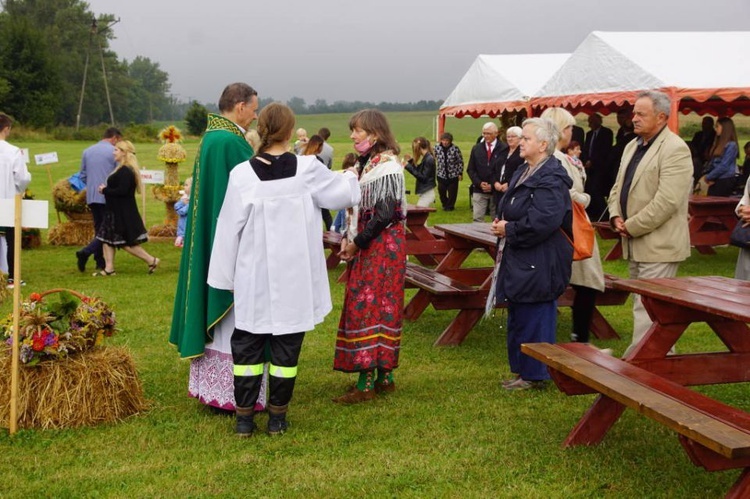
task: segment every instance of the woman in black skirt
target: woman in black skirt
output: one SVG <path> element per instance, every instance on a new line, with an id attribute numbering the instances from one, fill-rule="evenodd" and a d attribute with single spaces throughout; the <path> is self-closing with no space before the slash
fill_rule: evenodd
<path id="1" fill-rule="evenodd" d="M 114 157 L 118 165 L 107 179 L 107 183 L 99 186 L 99 191 L 105 195 L 105 213 L 103 222 L 95 237 L 104 243 L 103 250 L 106 268 L 92 275 L 99 276 L 107 276 L 114 275 L 115 248 L 120 248 L 144 261 L 148 266 L 148 272 L 153 273 L 161 261 L 147 252 L 139 245 L 148 240 L 147 233 L 138 210 L 135 198 L 135 192 L 140 190 L 140 174 L 133 144 L 129 141 L 120 141 L 115 146 Z"/>

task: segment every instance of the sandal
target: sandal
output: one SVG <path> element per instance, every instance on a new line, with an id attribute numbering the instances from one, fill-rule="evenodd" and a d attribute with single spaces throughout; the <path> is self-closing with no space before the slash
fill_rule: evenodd
<path id="1" fill-rule="evenodd" d="M 154 257 L 153 263 L 148 266 L 148 273 L 152 275 L 160 263 L 160 259 Z"/>
<path id="2" fill-rule="evenodd" d="M 92 276 L 96 277 L 99 276 L 109 276 L 116 275 L 116 274 L 115 270 L 110 271 L 104 270 L 106 269 L 102 269 L 98 271 L 93 273 Z"/>

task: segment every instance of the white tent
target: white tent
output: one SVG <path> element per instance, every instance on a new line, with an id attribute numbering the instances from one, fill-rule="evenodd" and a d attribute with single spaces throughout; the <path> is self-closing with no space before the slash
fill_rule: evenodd
<path id="1" fill-rule="evenodd" d="M 750 32 L 595 32 L 590 34 L 532 98 L 532 106 L 536 109 L 553 106 L 562 106 L 576 111 L 608 111 L 633 103 L 638 92 L 649 89 L 661 89 L 673 98 L 674 111 L 731 115 L 737 113 L 750 114 L 750 56 L 746 49 L 750 44 Z M 673 112 L 671 117 L 677 124 L 677 112 Z"/>
<path id="2" fill-rule="evenodd" d="M 517 111 L 527 108 L 528 99 L 535 94 L 554 72 L 563 64 L 570 54 L 515 54 L 513 55 L 479 55 L 440 108 L 440 115 L 460 117 L 468 115 L 475 117 L 486 115 L 493 117 L 505 111 Z"/>

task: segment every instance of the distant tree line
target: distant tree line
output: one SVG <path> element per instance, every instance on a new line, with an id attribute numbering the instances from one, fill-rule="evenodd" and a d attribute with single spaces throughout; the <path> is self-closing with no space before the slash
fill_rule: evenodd
<path id="1" fill-rule="evenodd" d="M 365 108 L 376 108 L 385 112 L 426 111 L 437 111 L 444 101 L 436 100 L 421 100 L 417 102 L 402 103 L 400 102 L 381 102 L 377 103 L 366 101 L 336 101 L 330 104 L 324 99 L 318 99 L 312 104 L 307 104 L 303 98 L 294 96 L 285 103 L 297 114 L 316 114 L 339 113 L 352 113 Z M 261 98 L 260 103 L 261 107 L 265 104 L 275 100 L 272 98 Z"/>
<path id="2" fill-rule="evenodd" d="M 5 0 L 1 2 L 0 21 L 0 109 L 27 126 L 42 128 L 57 125 L 72 125 L 76 124 L 87 56 L 88 67 L 80 117 L 81 125 L 94 125 L 111 121 L 102 68 L 102 56 L 113 113 L 116 123 L 144 123 L 160 119 L 181 119 L 189 105 L 180 105 L 170 94 L 169 75 L 160 69 L 159 64 L 144 57 L 137 57 L 131 61 L 121 60 L 108 46 L 113 34 L 109 26 L 116 21 L 113 15 L 100 16 L 93 27 L 94 15 L 83 0 Z"/>

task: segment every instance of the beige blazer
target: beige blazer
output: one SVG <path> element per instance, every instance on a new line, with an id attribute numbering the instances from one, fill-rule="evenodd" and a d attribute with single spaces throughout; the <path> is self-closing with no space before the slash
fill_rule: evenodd
<path id="1" fill-rule="evenodd" d="M 690 151 L 686 143 L 666 127 L 654 140 L 637 168 L 627 198 L 628 217 L 625 221 L 625 226 L 632 238 L 623 238 L 623 258 L 638 262 L 677 262 L 685 260 L 690 254 L 690 242 L 688 226 L 688 201 L 693 181 L 693 168 Z M 608 203 L 610 219 L 619 216 L 624 218 L 621 212 L 620 197 L 625 172 L 637 146 L 637 140 L 633 140 L 625 147 L 616 181 L 610 193 Z"/>

